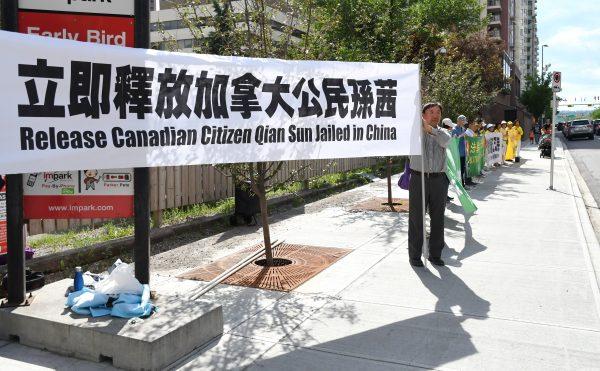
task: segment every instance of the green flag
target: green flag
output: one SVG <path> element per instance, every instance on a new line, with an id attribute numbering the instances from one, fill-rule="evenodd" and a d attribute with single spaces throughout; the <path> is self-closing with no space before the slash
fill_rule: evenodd
<path id="1" fill-rule="evenodd" d="M 470 177 L 479 176 L 485 162 L 485 137 L 465 137 L 466 142 L 468 146 L 468 151 L 466 160 L 467 162 L 467 176 Z"/>
<path id="2" fill-rule="evenodd" d="M 452 138 L 446 150 L 446 173 L 450 181 L 454 186 L 457 191 L 459 200 L 466 213 L 473 213 L 478 209 L 462 185 L 460 173 L 460 158 L 458 144 L 460 139 L 456 138 Z"/>

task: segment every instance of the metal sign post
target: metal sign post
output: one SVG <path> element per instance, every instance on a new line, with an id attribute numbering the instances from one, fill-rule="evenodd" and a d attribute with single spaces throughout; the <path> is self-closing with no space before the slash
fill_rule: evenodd
<path id="1" fill-rule="evenodd" d="M 149 200 L 150 188 L 150 172 L 148 167 L 134 169 L 134 212 L 135 216 L 134 247 L 135 277 L 143 284 L 149 284 L 150 278 L 150 204 Z M 149 2 L 145 0 L 135 0 L 134 8 L 135 16 L 135 47 L 149 49 L 150 45 L 149 24 L 150 9 Z"/>
<path id="2" fill-rule="evenodd" d="M 7 270 L 8 276 L 7 299 L 6 306 L 17 306 L 26 304 L 25 254 L 25 236 L 23 232 L 23 216 L 22 201 L 23 191 L 22 174 L 11 174 L 6 177 L 7 232 Z M 9 31 L 17 31 L 18 27 L 18 19 L 17 14 L 18 8 L 18 4 L 17 0 L 5 0 L 1 2 L 2 29 Z"/>
<path id="3" fill-rule="evenodd" d="M 555 133 L 556 129 L 555 127 L 556 123 L 556 93 L 561 91 L 561 72 L 553 72 L 552 77 L 552 88 L 553 92 L 552 111 L 551 136 L 551 159 L 550 180 L 550 184 L 549 189 L 554 190 L 553 182 L 554 178 L 555 147 L 556 147 L 555 139 L 556 137 Z"/>

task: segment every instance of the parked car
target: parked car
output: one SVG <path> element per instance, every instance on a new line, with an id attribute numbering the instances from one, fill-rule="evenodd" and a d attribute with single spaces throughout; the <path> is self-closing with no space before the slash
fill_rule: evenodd
<path id="1" fill-rule="evenodd" d="M 565 135 L 568 140 L 570 140 L 576 137 L 586 137 L 592 140 L 594 139 L 594 129 L 593 125 L 591 121 L 586 119 L 580 119 L 578 120 L 574 120 L 570 122 L 566 130 Z"/>

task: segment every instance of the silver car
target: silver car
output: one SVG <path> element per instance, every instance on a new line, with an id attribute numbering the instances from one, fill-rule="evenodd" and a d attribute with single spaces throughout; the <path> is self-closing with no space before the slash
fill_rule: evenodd
<path id="1" fill-rule="evenodd" d="M 570 140 L 576 137 L 585 137 L 589 139 L 594 140 L 594 129 L 591 121 L 586 119 L 580 119 L 578 120 L 574 120 L 569 123 L 566 129 L 565 135 L 568 140 Z"/>

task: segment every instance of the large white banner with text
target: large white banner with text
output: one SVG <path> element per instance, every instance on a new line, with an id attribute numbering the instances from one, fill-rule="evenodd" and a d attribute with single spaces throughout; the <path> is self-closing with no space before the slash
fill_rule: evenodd
<path id="1" fill-rule="evenodd" d="M 1 88 L 0 93 L 0 174 L 86 169 L 181 165 L 420 154 L 420 101 L 418 65 L 281 60 L 214 56 L 117 47 L 6 32 L 0 32 L 0 50 L 6 51 L 0 61 Z"/>

